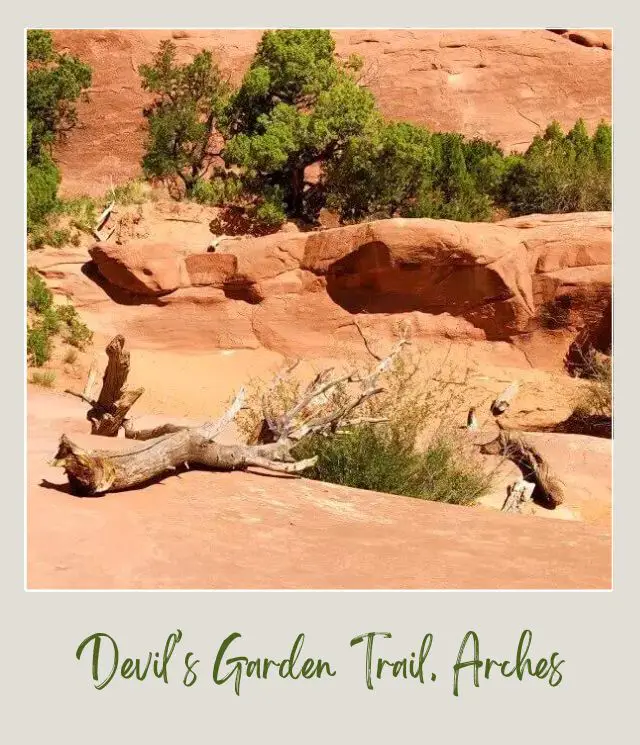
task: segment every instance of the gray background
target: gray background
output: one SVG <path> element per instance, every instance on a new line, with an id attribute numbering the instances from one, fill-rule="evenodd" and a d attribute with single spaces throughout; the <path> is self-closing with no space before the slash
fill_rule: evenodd
<path id="1" fill-rule="evenodd" d="M 34 0 L 26 6 L 11 5 L 3 36 L 3 114 L 0 118 L 5 168 L 2 181 L 3 239 L 2 335 L 5 345 L 2 379 L 4 386 L 2 552 L 2 643 L 3 729 L 12 743 L 201 742 L 228 738 L 236 742 L 395 742 L 403 738 L 444 742 L 627 742 L 637 715 L 636 635 L 637 610 L 638 520 L 636 398 L 638 361 L 634 323 L 639 246 L 633 223 L 637 208 L 637 39 L 632 11 L 622 12 L 622 4 L 537 2 L 534 6 L 502 3 L 408 4 L 377 8 L 369 3 L 324 2 L 318 5 L 245 2 L 226 7 L 202 1 L 165 10 L 157 2 L 59 3 L 55 6 Z M 616 368 L 614 592 L 24 592 L 24 219 L 23 28 L 56 27 L 392 27 L 614 27 Z M 244 680 L 240 698 L 231 687 L 211 684 L 211 662 L 221 640 L 234 630 L 244 635 L 233 649 L 239 654 L 285 657 L 298 632 L 306 633 L 305 653 L 332 661 L 338 676 L 320 681 Z M 493 678 L 474 690 L 469 672 L 463 674 L 461 696 L 452 697 L 452 669 L 463 635 L 472 628 L 481 636 L 481 655 L 512 660 L 522 629 L 533 630 L 532 658 L 558 651 L 564 660 L 562 685 L 552 690 L 545 681 Z M 116 680 L 101 692 L 92 687 L 88 658 L 75 661 L 75 648 L 87 635 L 102 630 L 115 637 L 124 656 L 161 650 L 167 635 L 178 627 L 184 634 L 170 669 L 170 684 Z M 394 637 L 379 648 L 390 658 L 414 651 L 427 631 L 435 636 L 428 669 L 438 674 L 437 683 L 389 679 L 368 692 L 364 683 L 364 647 L 348 648 L 351 637 L 370 631 L 391 631 Z M 190 689 L 181 685 L 183 655 L 191 649 L 200 658 L 198 683 Z"/>

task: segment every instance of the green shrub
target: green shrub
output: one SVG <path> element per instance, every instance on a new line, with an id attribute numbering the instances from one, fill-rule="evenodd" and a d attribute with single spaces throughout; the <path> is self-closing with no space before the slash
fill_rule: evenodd
<path id="1" fill-rule="evenodd" d="M 561 213 L 579 211 L 610 210 L 612 181 L 611 160 L 611 126 L 604 123 L 600 124 L 593 137 L 589 137 L 583 121 L 579 120 L 566 136 L 556 122 L 549 125 L 543 136 L 536 136 L 525 154 L 519 157 L 512 157 L 502 187 L 502 201 L 514 215 L 537 213 Z"/>
<path id="2" fill-rule="evenodd" d="M 75 347 L 82 350 L 90 343 L 93 337 L 93 332 L 78 318 L 74 318 L 69 322 L 67 333 L 65 337 L 68 343 Z"/>
<path id="3" fill-rule="evenodd" d="M 67 229 L 55 229 L 50 233 L 49 242 L 50 245 L 57 248 L 61 247 L 70 242 L 71 238 L 71 232 Z"/>
<path id="4" fill-rule="evenodd" d="M 118 185 L 109 190 L 106 196 L 107 203 L 112 201 L 122 206 L 139 205 L 147 201 L 148 197 L 147 189 L 144 182 L 140 180 L 132 180 L 124 184 Z"/>
<path id="5" fill-rule="evenodd" d="M 53 302 L 53 296 L 40 275 L 30 268 L 27 274 L 27 306 L 32 311 L 33 316 L 27 330 L 27 354 L 32 365 L 39 367 L 51 357 L 52 337 L 61 332 L 65 340 L 73 346 L 82 349 L 91 341 L 93 334 L 79 318 L 77 312 L 73 306 L 69 305 L 55 306 Z"/>
<path id="6" fill-rule="evenodd" d="M 326 437 L 313 437 L 296 446 L 295 457 L 305 458 L 318 455 L 317 464 L 304 474 L 310 478 L 351 487 L 435 501 L 466 505 L 473 504 L 490 486 L 489 478 L 471 464 L 456 456 L 455 448 L 444 440 L 436 440 L 422 452 L 414 450 L 400 434 L 376 425 L 355 427 L 351 433 Z"/>
<path id="7" fill-rule="evenodd" d="M 378 379 L 382 391 L 360 405 L 354 415 L 359 419 L 378 420 L 377 424 L 357 424 L 345 427 L 346 431 L 310 437 L 301 441 L 294 449 L 295 458 L 318 456 L 317 464 L 304 474 L 310 478 L 358 488 L 457 504 L 471 504 L 490 487 L 492 476 L 486 473 L 468 438 L 461 436 L 458 426 L 466 414 L 466 398 L 457 387 L 454 393 L 448 383 L 418 377 L 428 364 L 421 355 L 399 355 L 391 368 Z M 305 387 L 301 380 L 281 375 L 271 386 L 255 381 L 249 384 L 245 406 L 237 418 L 238 428 L 250 442 L 254 440 L 265 416 L 271 419 L 279 417 L 301 399 Z M 329 398 L 300 412 L 302 422 L 338 410 L 350 399 L 349 383 L 343 383 L 332 389 Z"/>
<path id="8" fill-rule="evenodd" d="M 61 322 L 59 316 L 55 307 L 50 307 L 41 314 L 39 321 L 41 327 L 49 337 L 59 333 Z"/>
<path id="9" fill-rule="evenodd" d="M 340 155 L 326 165 L 327 206 L 339 211 L 345 221 L 357 220 L 373 215 L 377 217 L 407 216 L 462 220 L 486 220 L 490 218 L 492 203 L 491 195 L 498 187 L 502 174 L 502 152 L 494 145 L 477 140 L 467 143 L 461 135 L 432 133 L 422 127 L 407 123 L 384 123 L 380 120 L 369 128 L 366 136 L 351 139 Z"/>
<path id="10" fill-rule="evenodd" d="M 65 200 L 61 200 L 59 208 L 60 213 L 71 218 L 71 225 L 77 229 L 83 232 L 91 233 L 95 226 L 97 218 L 97 207 L 95 201 L 91 198 L 86 196 Z"/>
<path id="11" fill-rule="evenodd" d="M 51 353 L 51 340 L 50 335 L 46 328 L 40 325 L 36 325 L 27 329 L 27 353 L 30 363 L 37 367 L 39 367 L 49 360 Z"/>
<path id="12" fill-rule="evenodd" d="M 232 203 L 241 195 L 243 188 L 241 181 L 233 174 L 229 173 L 230 174 L 218 175 L 210 179 L 198 179 L 193 187 L 190 195 L 197 203 L 216 206 Z"/>
<path id="13" fill-rule="evenodd" d="M 31 231 L 44 223 L 46 219 L 58 206 L 57 193 L 60 176 L 58 169 L 52 160 L 47 154 L 44 153 L 37 158 L 27 164 L 27 230 Z"/>
<path id="14" fill-rule="evenodd" d="M 63 334 L 65 341 L 75 347 L 82 350 L 92 340 L 93 334 L 86 325 L 80 319 L 75 308 L 71 305 L 63 305 L 56 308 L 57 315 L 61 323 L 65 325 L 64 334 Z"/>
<path id="15" fill-rule="evenodd" d="M 53 302 L 53 297 L 51 292 L 42 278 L 38 273 L 31 269 L 27 273 L 27 306 L 38 313 L 42 313 L 51 308 Z"/>
<path id="16" fill-rule="evenodd" d="M 254 220 L 260 225 L 269 228 L 276 228 L 286 221 L 286 207 L 278 190 L 272 190 L 263 201 L 256 206 L 254 213 Z"/>

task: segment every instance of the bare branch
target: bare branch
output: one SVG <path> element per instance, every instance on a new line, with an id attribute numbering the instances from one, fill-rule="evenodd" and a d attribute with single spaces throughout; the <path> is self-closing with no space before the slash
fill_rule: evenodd
<path id="1" fill-rule="evenodd" d="M 211 441 L 225 429 L 236 416 L 244 405 L 246 394 L 245 388 L 243 386 L 238 392 L 231 405 L 222 417 L 217 420 L 206 422 L 202 427 L 203 432 Z"/>
<path id="2" fill-rule="evenodd" d="M 100 230 L 106 222 L 110 215 L 115 205 L 115 201 L 111 201 L 111 202 L 100 215 L 97 221 L 95 228 L 96 232 Z M 112 189 L 113 192 L 113 186 Z"/>
<path id="3" fill-rule="evenodd" d="M 123 427 L 125 434 L 125 438 L 141 441 L 144 441 L 157 438 L 167 434 L 172 434 L 188 428 L 188 426 L 175 425 L 168 423 L 152 428 L 140 430 L 135 430 L 131 420 L 124 420 Z"/>

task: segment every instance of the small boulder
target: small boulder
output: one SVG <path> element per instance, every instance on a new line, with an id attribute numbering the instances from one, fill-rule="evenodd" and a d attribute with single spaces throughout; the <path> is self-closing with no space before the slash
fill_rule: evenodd
<path id="1" fill-rule="evenodd" d="M 112 285 L 135 295 L 158 297 L 172 292 L 189 283 L 182 254 L 174 245 L 159 243 L 131 243 L 123 245 L 110 244 L 102 242 L 96 244 L 88 250 L 101 275 Z"/>

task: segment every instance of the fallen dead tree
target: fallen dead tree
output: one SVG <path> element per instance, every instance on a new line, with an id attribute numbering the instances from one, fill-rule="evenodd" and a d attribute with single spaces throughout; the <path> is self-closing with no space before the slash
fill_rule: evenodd
<path id="1" fill-rule="evenodd" d="M 479 446 L 482 454 L 499 455 L 511 460 L 521 470 L 524 481 L 529 482 L 535 485 L 532 495 L 533 500 L 544 506 L 552 509 L 563 503 L 564 499 L 562 483 L 551 471 L 546 461 L 536 449 L 520 433 L 503 429 L 500 429 L 498 436 L 490 442 Z"/>
<path id="2" fill-rule="evenodd" d="M 96 367 L 92 365 L 84 392 L 66 391 L 85 402 L 89 407 L 87 414 L 92 434 L 115 437 L 122 431 L 125 437 L 140 443 L 121 451 L 82 448 L 63 434 L 53 464 L 63 467 L 75 494 L 95 495 L 132 488 L 190 467 L 198 467 L 225 471 L 257 468 L 288 474 L 300 474 L 317 463 L 316 456 L 297 461 L 291 451 L 302 439 L 316 435 L 349 434 L 357 425 L 387 422 L 383 416 L 363 416 L 367 409 L 363 404 L 385 390 L 380 384 L 380 377 L 390 370 L 396 358 L 408 341 L 404 338 L 366 374 L 354 371 L 334 375 L 332 367 L 322 371 L 302 390 L 295 389 L 293 400 L 273 414 L 270 403 L 276 390 L 294 370 L 297 363 L 278 373 L 262 395 L 258 423 L 248 444 L 221 445 L 216 439 L 245 406 L 245 392 L 242 388 L 221 418 L 193 426 L 180 425 L 169 422 L 147 429 L 137 427 L 129 417 L 130 409 L 144 392 L 144 388 L 128 388 L 127 381 L 130 369 L 130 356 L 122 336 L 118 335 L 105 347 L 108 359 L 99 395 L 94 399 L 93 390 L 97 375 Z M 553 475 L 541 455 L 519 433 L 505 430 L 498 421 L 499 434 L 491 443 L 479 444 L 482 454 L 499 455 L 514 462 L 521 469 L 523 481 L 514 486 L 523 486 L 530 481 L 532 487 L 511 489 L 503 511 L 519 511 L 522 503 L 531 499 L 552 509 L 563 502 L 561 482 Z"/>
<path id="3" fill-rule="evenodd" d="M 242 388 L 229 408 L 221 418 L 196 426 L 178 426 L 170 423 L 146 430 L 136 429 L 127 416 L 131 407 L 143 393 L 143 389 L 127 389 L 126 382 L 130 367 L 130 359 L 123 336 L 117 335 L 107 346 L 108 363 L 104 374 L 101 392 L 97 399 L 90 397 L 95 371 L 91 371 L 83 394 L 67 390 L 90 406 L 88 414 L 92 433 L 113 436 L 123 429 L 126 438 L 142 441 L 146 444 L 123 451 L 83 448 L 72 442 L 66 435 L 62 435 L 53 465 L 63 467 L 74 493 L 84 495 L 95 495 L 132 488 L 183 468 L 193 466 L 229 471 L 255 467 L 277 472 L 292 474 L 300 473 L 316 464 L 316 457 L 296 461 L 290 450 L 305 437 L 330 432 L 334 433 L 365 420 L 351 418 L 352 413 L 369 398 L 384 390 L 378 384 L 379 377 L 389 369 L 395 357 L 407 342 L 405 338 L 368 374 L 362 375 L 355 371 L 332 378 L 330 369 L 319 373 L 306 389 L 298 402 L 282 415 L 274 419 L 265 417 L 262 435 L 254 445 L 222 445 L 215 439 L 234 418 L 243 406 L 245 393 Z M 318 412 L 316 401 L 326 402 L 328 393 L 339 386 L 349 386 L 351 390 L 339 399 L 339 403 L 329 411 Z"/>

